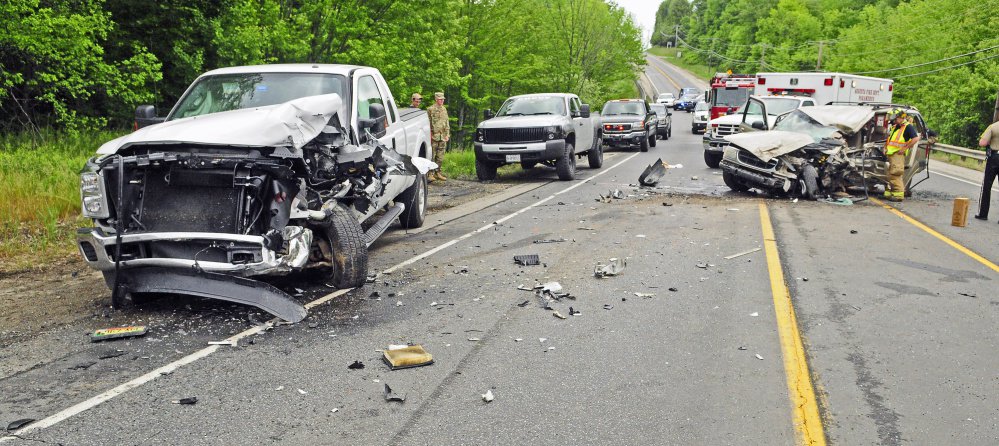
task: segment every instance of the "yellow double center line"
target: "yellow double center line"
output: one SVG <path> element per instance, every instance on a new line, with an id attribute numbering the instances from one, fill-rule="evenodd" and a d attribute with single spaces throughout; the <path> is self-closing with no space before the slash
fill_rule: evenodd
<path id="1" fill-rule="evenodd" d="M 782 269 L 770 215 L 766 204 L 761 202 L 759 206 L 764 243 L 779 336 L 797 440 L 798 444 L 805 445 L 824 446 L 826 442 L 814 388 L 811 381 L 806 355 L 799 331 L 795 313 Z"/>

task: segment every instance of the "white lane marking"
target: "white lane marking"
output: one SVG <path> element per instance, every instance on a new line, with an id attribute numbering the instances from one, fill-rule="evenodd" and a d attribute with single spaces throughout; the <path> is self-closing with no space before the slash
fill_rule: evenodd
<path id="1" fill-rule="evenodd" d="M 1 444 L 15 439 L 19 436 L 32 431 L 47 428 L 101 404 L 113 398 L 154 380 L 183 366 L 204 358 L 218 350 L 219 346 L 212 345 L 154 370 L 84 401 L 31 424 L 0 438 Z M 389 273 L 427 257 L 508 220 L 544 203 L 560 195 L 570 191 L 618 167 L 639 154 L 635 153 L 618 163 L 598 173 L 487 225 L 456 238 L 426 252 L 402 262 L 382 272 Z M 313 308 L 348 292 L 353 289 L 341 289 L 306 304 L 307 309 Z M 226 339 L 234 341 L 263 332 L 266 325 L 251 328 Z M 271 322 L 278 320 L 273 318 Z"/>
<path id="2" fill-rule="evenodd" d="M 932 175 L 937 175 L 941 176 L 957 181 L 972 185 L 981 188 L 981 184 L 977 183 L 964 179 L 937 172 L 933 172 Z M 999 191 L 996 187 L 992 187 L 991 190 L 999 193 Z"/>

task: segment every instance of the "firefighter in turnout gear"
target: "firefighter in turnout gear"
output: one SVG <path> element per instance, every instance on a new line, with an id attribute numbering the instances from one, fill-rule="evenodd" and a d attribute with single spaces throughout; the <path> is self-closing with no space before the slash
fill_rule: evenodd
<path id="1" fill-rule="evenodd" d="M 894 108 L 887 114 L 891 125 L 889 129 L 889 136 L 885 146 L 885 152 L 889 165 L 888 171 L 889 183 L 885 190 L 884 197 L 891 201 L 899 202 L 903 201 L 905 194 L 904 174 L 907 154 L 919 141 L 920 137 L 916 129 L 909 120 L 909 116 L 902 109 Z"/>

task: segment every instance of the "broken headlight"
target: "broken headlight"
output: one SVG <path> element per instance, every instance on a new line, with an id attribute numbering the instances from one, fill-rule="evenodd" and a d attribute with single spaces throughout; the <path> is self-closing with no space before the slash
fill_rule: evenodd
<path id="1" fill-rule="evenodd" d="M 80 185 L 82 208 L 82 213 L 84 217 L 99 219 L 110 217 L 103 178 L 98 172 L 83 172 L 81 175 Z"/>
<path id="2" fill-rule="evenodd" d="M 562 139 L 562 131 L 561 127 L 557 126 L 549 126 L 545 128 L 545 132 L 548 140 Z"/>

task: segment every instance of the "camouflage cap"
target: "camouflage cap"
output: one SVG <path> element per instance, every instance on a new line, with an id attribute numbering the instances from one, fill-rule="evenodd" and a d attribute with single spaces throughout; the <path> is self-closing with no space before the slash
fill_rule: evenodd
<path id="1" fill-rule="evenodd" d="M 418 99 L 422 99 L 422 95 L 421 95 L 418 93 L 413 93 L 412 97 L 410 98 L 413 100 Z"/>
<path id="2" fill-rule="evenodd" d="M 443 92 L 435 92 L 434 95 L 435 100 L 438 99 L 445 99 L 445 96 Z"/>

